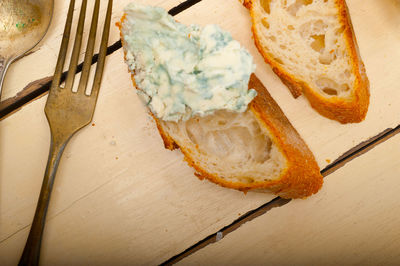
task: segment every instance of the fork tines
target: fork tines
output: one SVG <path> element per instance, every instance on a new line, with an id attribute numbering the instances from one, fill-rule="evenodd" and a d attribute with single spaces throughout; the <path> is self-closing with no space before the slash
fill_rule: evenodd
<path id="1" fill-rule="evenodd" d="M 85 94 L 86 89 L 88 82 L 89 76 L 94 50 L 99 13 L 100 0 L 96 0 L 95 2 L 90 30 L 86 50 L 80 81 L 78 87 L 78 93 Z M 64 88 L 70 90 L 72 90 L 77 69 L 83 34 L 87 4 L 87 0 L 82 0 L 82 1 L 73 49 Z M 51 88 L 52 90 L 59 88 L 64 65 L 66 57 L 71 30 L 75 0 L 71 0 L 70 2 L 62 41 L 55 71 Z M 112 4 L 113 0 L 109 0 L 107 10 L 103 31 L 97 65 L 91 95 L 97 97 L 101 81 L 107 49 L 108 38 L 109 34 L 111 17 Z"/>
<path id="2" fill-rule="evenodd" d="M 96 0 L 93 13 L 86 53 L 83 65 L 82 73 L 77 93 L 73 93 L 72 89 L 76 72 L 82 40 L 87 0 L 82 0 L 82 6 L 80 12 L 78 26 L 66 83 L 64 88 L 59 87 L 69 41 L 75 0 L 71 0 L 69 7 L 64 33 L 51 88 L 45 106 L 45 113 L 49 123 L 51 133 L 51 137 L 49 157 L 35 214 L 28 237 L 19 265 L 38 265 L 39 261 L 41 243 L 50 196 L 59 162 L 66 144 L 75 133 L 92 121 L 103 71 L 107 48 L 111 16 L 112 0 L 108 0 L 107 12 L 106 16 L 95 75 L 93 81 L 93 87 L 90 95 L 86 95 L 86 91 L 93 54 L 95 40 L 99 13 L 100 0 Z"/>

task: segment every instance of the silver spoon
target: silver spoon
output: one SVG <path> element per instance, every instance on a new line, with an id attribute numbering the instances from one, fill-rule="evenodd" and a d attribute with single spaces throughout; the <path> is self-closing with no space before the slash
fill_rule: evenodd
<path id="1" fill-rule="evenodd" d="M 36 46 L 44 36 L 48 29 L 52 15 L 54 6 L 54 0 L 0 0 L 0 99 L 4 79 L 7 69 L 11 63 L 22 56 Z"/>

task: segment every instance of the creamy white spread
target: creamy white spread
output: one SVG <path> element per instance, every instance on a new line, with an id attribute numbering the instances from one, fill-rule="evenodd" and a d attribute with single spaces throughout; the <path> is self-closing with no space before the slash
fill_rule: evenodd
<path id="1" fill-rule="evenodd" d="M 248 90 L 249 75 L 256 69 L 251 56 L 237 41 L 233 40 L 230 34 L 215 25 L 208 25 L 203 28 L 196 25 L 186 26 L 177 22 L 162 8 L 131 3 L 124 10 L 127 15 L 122 25 L 122 31 L 126 56 L 126 61 L 138 87 L 138 93 L 156 117 L 168 121 L 186 120 L 195 115 L 205 116 L 221 109 L 242 112 L 246 110 L 248 104 L 256 95 L 256 91 L 252 89 Z"/>

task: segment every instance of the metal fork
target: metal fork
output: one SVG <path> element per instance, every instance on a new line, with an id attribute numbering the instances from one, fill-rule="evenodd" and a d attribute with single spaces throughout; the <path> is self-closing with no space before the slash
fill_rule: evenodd
<path id="1" fill-rule="evenodd" d="M 112 0 L 108 1 L 107 11 L 100 48 L 97 66 L 90 96 L 85 93 L 89 78 L 90 69 L 92 61 L 98 21 L 100 0 L 96 0 L 94 8 L 87 47 L 80 80 L 77 93 L 72 91 L 75 76 L 77 68 L 82 39 L 87 4 L 87 0 L 82 0 L 77 31 L 68 72 L 64 88 L 60 87 L 61 77 L 65 61 L 72 23 L 73 11 L 75 4 L 75 0 L 71 0 L 70 3 L 66 22 L 58 59 L 52 83 L 45 107 L 45 113 L 50 126 L 51 136 L 51 142 L 49 156 L 38 202 L 35 214 L 31 228 L 19 265 L 38 265 L 39 261 L 41 243 L 50 196 L 59 162 L 65 147 L 72 135 L 92 121 L 94 111 L 97 99 L 102 77 L 106 55 L 110 24 L 112 5 Z"/>

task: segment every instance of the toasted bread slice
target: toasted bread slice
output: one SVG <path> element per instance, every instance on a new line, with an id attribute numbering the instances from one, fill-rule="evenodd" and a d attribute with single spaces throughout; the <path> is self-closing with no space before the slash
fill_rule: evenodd
<path id="1" fill-rule="evenodd" d="M 252 74 L 248 87 L 255 89 L 259 95 L 249 104 L 248 109 L 242 113 L 220 110 L 211 115 L 201 117 L 197 116 L 185 121 L 174 122 L 162 120 L 151 114 L 155 120 L 160 134 L 163 139 L 166 148 L 171 150 L 179 148 L 184 155 L 188 164 L 194 168 L 197 176 L 201 179 L 205 178 L 219 185 L 246 192 L 252 189 L 259 191 L 271 191 L 285 198 L 303 198 L 314 194 L 321 188 L 323 181 L 319 168 L 312 153 L 259 80 Z M 121 33 L 122 44 L 126 56 L 125 41 Z M 135 83 L 134 75 L 132 73 L 132 80 L 135 87 L 140 90 Z M 121 27 L 124 17 L 117 26 Z"/>
<path id="2" fill-rule="evenodd" d="M 245 0 L 243 4 L 249 9 L 252 20 L 252 30 L 256 46 L 264 58 L 266 62 L 270 64 L 273 70 L 289 88 L 295 98 L 304 93 L 313 108 L 325 117 L 336 120 L 342 123 L 351 123 L 363 121 L 368 110 L 369 100 L 369 82 L 365 72 L 365 68 L 360 56 L 348 10 L 344 0 Z"/>
<path id="3" fill-rule="evenodd" d="M 218 111 L 213 115 L 202 117 L 195 117 L 185 122 L 168 122 L 156 119 L 157 125 L 166 147 L 170 149 L 179 148 L 183 153 L 188 164 L 196 169 L 196 175 L 201 179 L 206 178 L 215 183 L 225 187 L 246 191 L 252 189 L 269 190 L 285 198 L 301 198 L 309 196 L 319 190 L 323 183 L 319 168 L 312 153 L 285 116 L 279 107 L 256 76 L 252 75 L 248 87 L 256 89 L 258 95 L 250 104 L 248 110 L 243 113 L 234 113 L 226 111 Z"/>

